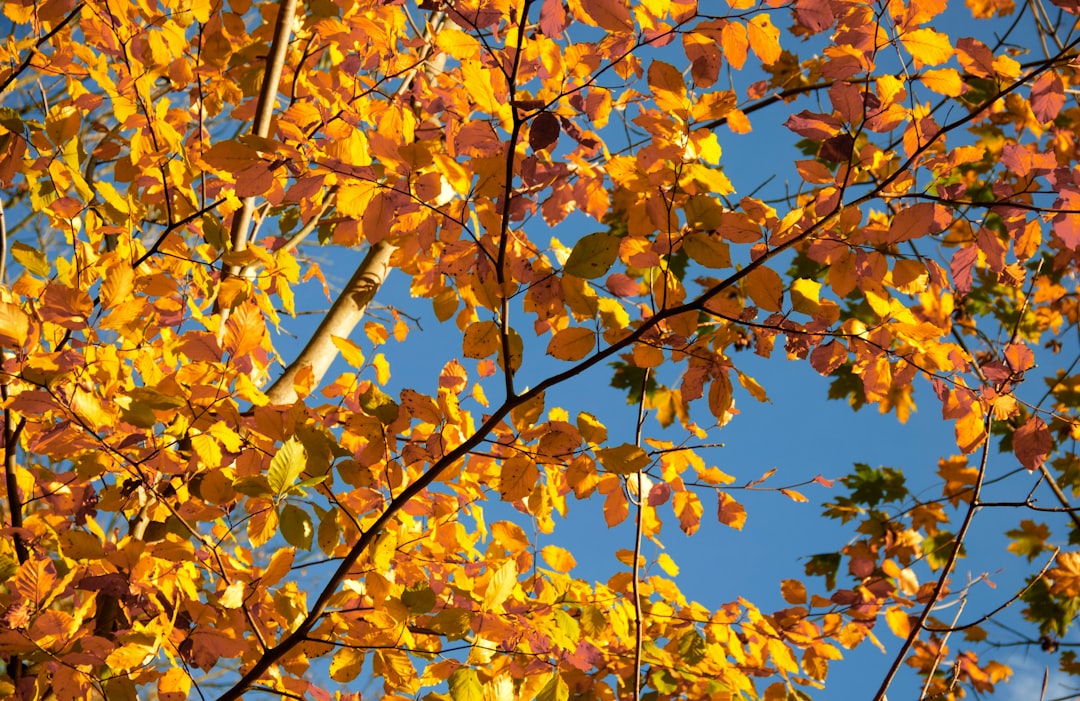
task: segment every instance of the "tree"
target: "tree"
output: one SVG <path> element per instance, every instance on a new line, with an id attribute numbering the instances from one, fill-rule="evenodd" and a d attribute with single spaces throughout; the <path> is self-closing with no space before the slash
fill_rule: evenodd
<path id="1" fill-rule="evenodd" d="M 968 0 L 965 9 L 938 2 L 615 0 L 179 1 L 13 0 L 3 6 L 9 38 L 0 50 L 0 329 L 6 522 L 0 558 L 3 694 L 19 698 L 274 697 L 356 698 L 357 677 L 372 676 L 387 699 L 811 698 L 846 650 L 892 635 L 896 659 L 874 698 L 882 699 L 904 662 L 922 679 L 923 699 L 989 693 L 1010 676 L 982 626 L 1022 599 L 1022 643 L 1057 655 L 1062 672 L 1080 674 L 1074 653 L 1058 649 L 1080 606 L 1079 485 L 1076 275 L 1080 242 L 1076 2 Z M 850 525 L 852 539 L 779 584 L 787 608 L 761 611 L 748 596 L 703 605 L 680 594 L 672 557 L 647 558 L 641 543 L 712 521 L 740 530 L 748 515 L 731 476 L 712 464 L 708 448 L 739 422 L 734 401 L 766 400 L 766 389 L 744 371 L 749 352 L 829 377 L 829 397 L 908 420 L 918 387 L 955 427 L 956 448 L 940 458 L 936 492 L 918 491 L 902 468 L 858 466 L 831 491 L 824 515 Z M 939 604 L 969 600 L 974 586 L 954 583 L 965 542 L 986 511 L 1008 514 L 1013 567 L 1027 567 L 1027 582 L 969 620 L 938 620 Z M 594 585 L 575 575 L 574 544 L 558 530 L 570 510 L 601 509 L 608 525 L 633 524 L 624 570 Z M 723 147 L 751 142 L 786 182 L 750 182 Z M 610 383 L 630 400 L 617 427 L 578 386 Z M 415 366 L 395 355 L 417 336 L 427 349 Z M 332 301 L 316 327 L 304 320 L 322 294 Z M 331 295 L 335 273 L 363 256 L 342 289 Z M 987 497 L 990 482 L 1010 484 L 1010 499 Z M 408 313 L 419 298 L 437 321 Z"/>

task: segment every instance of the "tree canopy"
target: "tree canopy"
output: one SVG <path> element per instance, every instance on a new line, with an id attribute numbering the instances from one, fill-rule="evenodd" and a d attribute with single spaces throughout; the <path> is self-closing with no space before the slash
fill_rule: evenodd
<path id="1" fill-rule="evenodd" d="M 1042 649 L 1066 675 L 1080 675 L 1080 664 L 1064 640 L 1080 607 L 1077 290 L 1080 238 L 1080 37 L 1077 0 L 876 0 L 279 0 L 6 0 L 0 49 L 0 381 L 4 485 L 0 575 L 0 691 L 17 699 L 358 698 L 365 683 L 386 699 L 807 699 L 827 696 L 830 672 L 856 647 L 885 644 L 894 663 L 866 692 L 880 701 L 900 674 L 915 678 L 925 700 L 991 694 L 1010 678 L 1002 644 Z M 747 374 L 753 355 L 826 379 L 830 399 L 907 422 L 917 405 L 955 427 L 955 442 L 934 465 L 891 465 L 885 442 L 875 464 L 836 467 L 849 476 L 812 485 L 849 538 L 818 553 L 789 553 L 793 575 L 775 583 L 785 607 L 759 608 L 760 592 L 722 592 L 708 602 L 681 593 L 678 562 L 657 546 L 673 534 L 742 527 L 754 515 L 739 490 L 775 486 L 778 510 L 808 498 L 782 475 L 729 475 L 715 446 L 740 425 L 739 407 L 768 400 L 769 378 Z M 963 607 L 981 580 L 964 581 L 965 542 L 975 530 L 1002 526 L 1019 586 L 996 593 L 996 605 Z M 567 521 L 584 509 L 633 534 L 616 554 L 623 567 L 601 582 L 578 575 L 583 542 Z M 606 386 L 622 393 L 616 411 L 598 404 Z M 989 624 L 1012 615 L 1007 635 Z"/>

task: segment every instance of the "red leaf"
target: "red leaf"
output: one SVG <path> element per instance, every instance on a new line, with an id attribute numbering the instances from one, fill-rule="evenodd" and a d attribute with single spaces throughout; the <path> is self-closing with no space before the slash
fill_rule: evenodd
<path id="1" fill-rule="evenodd" d="M 649 506 L 661 506 L 669 500 L 671 493 L 671 489 L 667 483 L 660 482 L 653 485 L 648 494 L 647 501 Z"/>
<path id="2" fill-rule="evenodd" d="M 809 359 L 812 367 L 824 376 L 828 376 L 843 364 L 848 359 L 848 351 L 844 346 L 833 340 L 819 346 L 812 351 Z"/>
<path id="3" fill-rule="evenodd" d="M 540 14 L 539 24 L 541 32 L 547 37 L 554 39 L 558 39 L 568 24 L 568 20 L 562 0 L 544 0 Z"/>
<path id="4" fill-rule="evenodd" d="M 819 141 L 832 137 L 841 131 L 842 125 L 839 120 L 830 115 L 815 113 L 804 110 L 791 116 L 784 122 L 784 126 L 801 136 Z"/>
<path id="5" fill-rule="evenodd" d="M 560 133 L 559 120 L 549 112 L 543 111 L 532 120 L 529 133 L 529 143 L 534 152 L 551 148 L 557 143 Z"/>
<path id="6" fill-rule="evenodd" d="M 825 30 L 835 22 L 835 15 L 828 0 L 796 0 L 794 14 L 798 24 L 815 34 Z"/>
<path id="7" fill-rule="evenodd" d="M 741 530 L 745 524 L 747 515 L 744 507 L 728 494 L 722 491 L 718 491 L 718 519 L 720 523 L 727 525 L 737 530 Z"/>
<path id="8" fill-rule="evenodd" d="M 1046 123 L 1052 121 L 1057 117 L 1064 105 L 1065 101 L 1064 87 L 1059 74 L 1052 72 L 1046 72 L 1039 77 L 1031 87 L 1031 109 L 1040 123 Z"/>
<path id="9" fill-rule="evenodd" d="M 951 218 L 947 209 L 942 205 L 923 202 L 901 210 L 895 216 L 890 226 L 888 243 L 896 243 L 916 239 L 930 233 L 938 233 L 948 227 Z"/>
<path id="10" fill-rule="evenodd" d="M 1036 470 L 1044 463 L 1046 458 L 1053 448 L 1053 442 L 1050 432 L 1042 419 L 1037 416 L 1033 416 L 1013 433 L 1013 449 L 1019 461 L 1030 471 Z"/>
<path id="11" fill-rule="evenodd" d="M 1076 14 L 1080 14 L 1080 0 L 1051 0 L 1052 3 L 1069 13 Z"/>
<path id="12" fill-rule="evenodd" d="M 619 297 L 629 297 L 639 295 L 639 283 L 626 275 L 622 273 L 616 273 L 609 276 L 606 281 L 606 288 L 613 294 Z"/>
<path id="13" fill-rule="evenodd" d="M 973 246 L 966 246 L 957 250 L 950 261 L 950 270 L 956 291 L 964 295 L 972 289 L 973 267 L 977 258 L 978 249 Z"/>

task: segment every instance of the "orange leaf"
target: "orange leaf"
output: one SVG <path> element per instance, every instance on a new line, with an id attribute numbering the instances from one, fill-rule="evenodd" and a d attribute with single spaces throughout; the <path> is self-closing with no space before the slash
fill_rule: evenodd
<path id="1" fill-rule="evenodd" d="M 14 588 L 21 598 L 36 607 L 40 605 L 49 598 L 52 588 L 56 581 L 56 569 L 51 560 L 43 557 L 28 560 L 20 565 L 14 580 Z"/>
<path id="2" fill-rule="evenodd" d="M 1076 552 L 1059 553 L 1055 560 L 1055 567 L 1048 571 L 1047 575 L 1052 581 L 1051 592 L 1070 598 L 1076 597 L 1080 592 L 1080 553 Z"/>
<path id="3" fill-rule="evenodd" d="M 576 562 L 572 554 L 564 548 L 553 545 L 547 545 L 541 551 L 541 555 L 546 563 L 554 570 L 564 573 L 569 571 L 576 566 Z"/>
<path id="4" fill-rule="evenodd" d="M 674 511 L 680 522 L 680 527 L 687 535 L 691 535 L 698 530 L 703 510 L 700 500 L 695 493 L 684 490 L 675 492 L 672 503 Z"/>
<path id="5" fill-rule="evenodd" d="M 17 305 L 9 302 L 0 302 L 0 345 L 9 348 L 20 348 L 24 346 L 28 338 L 30 326 L 29 316 Z"/>
<path id="6" fill-rule="evenodd" d="M 479 359 L 485 358 L 498 352 L 501 344 L 501 339 L 498 325 L 492 321 L 481 321 L 469 325 L 465 331 L 462 350 L 465 357 Z"/>
<path id="7" fill-rule="evenodd" d="M 794 579 L 788 579 L 781 582 L 781 594 L 786 602 L 795 605 L 805 604 L 807 600 L 807 593 L 805 585 L 801 581 Z"/>
<path id="8" fill-rule="evenodd" d="M 262 315 L 254 305 L 246 304 L 235 308 L 226 322 L 226 328 L 224 338 L 224 348 L 233 359 L 244 357 L 260 346 L 262 339 L 265 334 L 265 325 Z"/>
<path id="9" fill-rule="evenodd" d="M 783 299 L 783 283 L 779 275 L 769 267 L 760 266 L 750 272 L 746 277 L 746 292 L 755 304 L 762 309 L 772 312 L 777 312 L 781 311 Z"/>
<path id="10" fill-rule="evenodd" d="M 685 110 L 687 106 L 686 89 L 682 74 L 674 67 L 663 61 L 655 60 L 650 65 L 648 72 L 648 83 L 653 93 L 655 102 L 659 108 L 665 112 L 670 112 L 678 110 Z"/>
<path id="11" fill-rule="evenodd" d="M 720 523 L 727 525 L 737 530 L 741 530 L 746 522 L 747 515 L 744 507 L 740 504 L 726 492 L 718 491 L 718 519 Z"/>
<path id="12" fill-rule="evenodd" d="M 770 65 L 778 61 L 782 53 L 779 41 L 780 32 L 778 28 L 773 25 L 768 14 L 762 13 L 752 18 L 747 25 L 748 38 L 750 47 L 764 65 Z"/>
<path id="13" fill-rule="evenodd" d="M 595 350 L 597 341 L 595 332 L 591 329 L 580 327 L 564 328 L 554 334 L 547 348 L 547 353 L 557 359 L 567 361 L 576 361 L 585 357 Z"/>
<path id="14" fill-rule="evenodd" d="M 728 22 L 721 28 L 721 44 L 724 56 L 733 67 L 738 70 L 742 68 L 746 60 L 749 46 L 746 27 L 740 22 Z"/>
<path id="15" fill-rule="evenodd" d="M 582 12 L 581 19 L 588 24 L 600 27 L 608 31 L 616 33 L 626 32 L 633 29 L 633 23 L 630 12 L 625 0 L 580 0 Z"/>

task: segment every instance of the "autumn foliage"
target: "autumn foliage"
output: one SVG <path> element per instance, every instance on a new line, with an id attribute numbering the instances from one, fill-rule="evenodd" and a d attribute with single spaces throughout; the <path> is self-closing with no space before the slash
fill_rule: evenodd
<path id="1" fill-rule="evenodd" d="M 0 382 L 4 483 L 0 553 L 0 695 L 22 699 L 359 698 L 361 688 L 387 699 L 827 699 L 829 675 L 855 647 L 881 645 L 895 662 L 860 698 L 882 699 L 899 674 L 926 699 L 992 692 L 1009 678 L 994 617 L 1014 615 L 1009 642 L 1030 647 L 1067 674 L 1080 674 L 1075 654 L 1058 647 L 1080 609 L 1080 469 L 1076 270 L 1080 262 L 1080 75 L 1075 0 L 966 0 L 726 0 L 5 0 L 0 27 Z M 739 426 L 739 408 L 767 399 L 768 379 L 748 376 L 744 358 L 755 354 L 825 380 L 830 398 L 907 420 L 918 406 L 954 426 L 956 442 L 935 465 L 834 467 L 845 479 L 808 485 L 725 473 L 717 443 Z M 740 529 L 753 516 L 739 490 L 774 488 L 777 510 L 814 496 L 851 536 L 791 562 L 791 577 L 775 583 L 785 608 L 759 608 L 760 593 L 723 591 L 701 603 L 680 593 L 677 560 L 646 543 L 706 528 Z M 955 618 L 940 607 L 974 596 L 961 570 L 967 538 L 1001 520 L 1022 584 Z M 627 534 L 608 580 L 578 576 L 583 544 L 566 520 L 590 510 Z M 613 409 L 596 399 L 609 384 L 630 401 Z M 754 165 L 729 156 L 735 144 L 758 155 Z M 986 490 L 1011 484 L 1007 500 Z"/>

